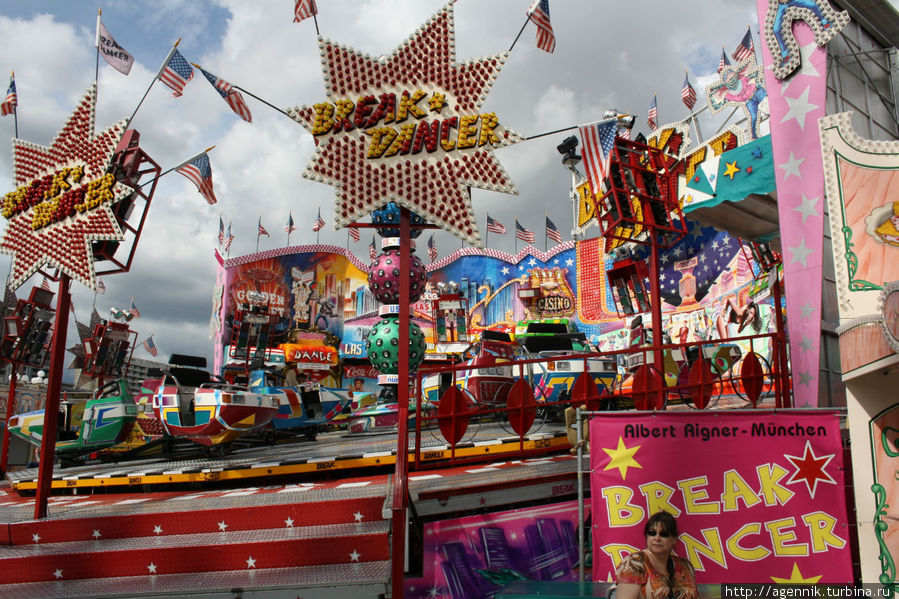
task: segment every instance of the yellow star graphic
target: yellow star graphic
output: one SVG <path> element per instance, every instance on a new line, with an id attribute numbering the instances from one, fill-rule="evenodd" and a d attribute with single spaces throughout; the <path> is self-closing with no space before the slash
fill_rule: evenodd
<path id="1" fill-rule="evenodd" d="M 726 169 L 724 173 L 725 176 L 729 176 L 731 180 L 733 180 L 734 174 L 742 170 L 736 166 L 736 161 L 730 163 L 726 163 Z"/>
<path id="2" fill-rule="evenodd" d="M 823 575 L 813 576 L 805 579 L 799 570 L 798 563 L 794 562 L 791 574 L 789 579 L 781 578 L 772 576 L 771 580 L 779 584 L 813 584 L 817 583 Z"/>
<path id="3" fill-rule="evenodd" d="M 437 112 L 439 113 L 446 104 L 445 98 L 445 94 L 437 92 L 434 92 L 428 101 L 429 103 L 429 107 L 432 112 Z"/>
<path id="4" fill-rule="evenodd" d="M 619 437 L 618 445 L 616 449 L 612 449 L 602 448 L 610 457 L 610 462 L 603 470 L 607 470 L 618 467 L 623 481 L 626 477 L 626 472 L 628 467 L 633 467 L 642 469 L 642 467 L 633 457 L 636 452 L 640 449 L 640 445 L 629 448 L 625 446 L 623 438 Z"/>

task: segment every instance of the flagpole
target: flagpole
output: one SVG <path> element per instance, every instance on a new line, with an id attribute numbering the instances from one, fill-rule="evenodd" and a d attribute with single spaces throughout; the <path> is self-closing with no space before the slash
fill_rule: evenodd
<path id="1" fill-rule="evenodd" d="M 548 239 L 547 232 L 546 219 L 548 219 L 548 213 L 545 213 L 545 217 L 544 236 L 544 251 L 545 253 L 548 249 Z"/>
<path id="2" fill-rule="evenodd" d="M 315 2 L 315 0 L 309 0 L 311 1 L 313 17 L 317 36 L 320 36 L 319 27 L 317 21 L 317 6 Z"/>
<path id="3" fill-rule="evenodd" d="M 528 12 L 527 17 L 520 30 L 513 41 L 513 42 L 508 51 L 511 52 L 524 30 L 528 23 L 531 19 L 531 14 L 532 13 Z"/>
<path id="4" fill-rule="evenodd" d="M 703 138 L 700 130 L 699 125 L 694 112 L 690 109 L 691 111 L 690 118 L 693 128 L 696 132 L 697 140 L 697 145 L 702 145 Z M 688 82 L 689 71 L 688 70 L 684 72 Z"/>
<path id="5" fill-rule="evenodd" d="M 98 88 L 99 59 L 100 28 L 101 21 L 101 17 L 102 9 L 98 8 L 96 28 L 95 46 L 96 50 L 95 65 L 95 87 Z"/>
<path id="6" fill-rule="evenodd" d="M 260 214 L 257 226 L 257 234 L 256 249 L 256 253 L 258 253 L 259 243 L 259 239 L 261 235 L 260 229 L 261 225 L 261 214 Z"/>
<path id="7" fill-rule="evenodd" d="M 518 239 L 519 239 L 518 235 L 519 225 L 520 227 L 516 217 L 515 222 L 515 242 L 514 246 L 515 250 L 515 254 L 517 255 L 518 249 Z"/>
<path id="8" fill-rule="evenodd" d="M 486 218 L 485 219 L 485 223 L 487 223 L 487 227 L 485 231 L 485 236 L 484 245 L 485 249 L 488 247 L 489 243 L 489 212 L 485 211 Z"/>
<path id="9" fill-rule="evenodd" d="M 131 122 L 144 101 L 153 85 L 167 65 L 174 54 L 182 38 L 179 38 L 174 44 L 155 75 L 137 106 L 132 114 L 125 123 L 124 129 L 128 128 Z"/>
<path id="10" fill-rule="evenodd" d="M 251 97 L 259 101 L 286 116 L 295 122 L 296 122 L 290 114 L 284 110 L 280 108 L 236 84 L 232 83 L 231 82 L 231 86 L 236 89 L 245 93 Z"/>
<path id="11" fill-rule="evenodd" d="M 14 116 L 14 126 L 15 138 L 18 138 L 18 124 L 17 120 L 18 108 L 18 102 L 16 99 L 16 105 L 13 112 Z M 11 70 L 11 77 L 14 82 L 14 70 Z"/>

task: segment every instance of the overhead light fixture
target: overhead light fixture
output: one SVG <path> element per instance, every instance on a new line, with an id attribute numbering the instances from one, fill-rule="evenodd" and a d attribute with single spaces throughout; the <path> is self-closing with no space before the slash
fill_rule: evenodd
<path id="1" fill-rule="evenodd" d="M 575 166 L 581 161 L 581 157 L 575 152 L 579 142 L 577 136 L 569 136 L 557 146 L 557 151 L 563 156 L 562 161 L 563 165 L 569 168 L 573 168 Z"/>

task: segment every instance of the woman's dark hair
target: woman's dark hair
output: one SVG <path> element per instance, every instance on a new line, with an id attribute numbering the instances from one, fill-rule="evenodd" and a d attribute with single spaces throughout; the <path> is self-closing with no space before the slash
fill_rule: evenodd
<path id="1" fill-rule="evenodd" d="M 644 528 L 644 536 L 649 534 L 651 532 L 658 526 L 660 530 L 668 533 L 673 537 L 677 537 L 678 535 L 677 523 L 675 519 L 670 513 L 663 511 L 659 511 L 651 516 L 647 521 Z"/>

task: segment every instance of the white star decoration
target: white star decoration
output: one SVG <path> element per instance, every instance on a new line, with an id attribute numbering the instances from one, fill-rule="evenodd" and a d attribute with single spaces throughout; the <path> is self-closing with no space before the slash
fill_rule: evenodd
<path id="1" fill-rule="evenodd" d="M 353 515 L 356 522 L 362 522 L 363 518 L 363 514 L 359 512 L 355 512 Z"/>
<path id="2" fill-rule="evenodd" d="M 288 527 L 293 527 L 294 520 L 292 518 L 288 517 L 285 521 L 285 526 Z"/>
<path id="3" fill-rule="evenodd" d="M 58 569 L 54 571 L 54 577 L 57 579 L 59 579 L 63 578 L 63 571 L 62 569 Z"/>
<path id="4" fill-rule="evenodd" d="M 359 559 L 361 555 L 362 554 L 358 553 L 354 548 L 353 552 L 349 554 L 351 561 L 355 562 L 359 562 Z"/>
<path id="5" fill-rule="evenodd" d="M 789 106 L 789 110 L 782 120 L 782 123 L 786 122 L 794 118 L 801 129 L 804 130 L 806 115 L 820 106 L 808 102 L 808 98 L 810 88 L 806 87 L 802 94 L 798 98 L 783 97 Z"/>
<path id="6" fill-rule="evenodd" d="M 256 560 L 251 556 L 250 555 L 246 561 L 247 565 L 247 568 L 255 568 Z"/>
<path id="7" fill-rule="evenodd" d="M 788 179 L 792 175 L 801 178 L 801 175 L 799 169 L 805 158 L 796 158 L 792 151 L 790 154 L 790 159 L 786 162 L 776 166 L 784 170 L 784 180 Z"/>
<path id="8" fill-rule="evenodd" d="M 155 525 L 153 531 L 154 533 L 158 535 L 162 533 L 164 531 L 163 530 L 160 525 Z"/>
<path id="9" fill-rule="evenodd" d="M 32 536 L 34 544 L 39 542 L 41 538 L 39 534 L 35 533 Z"/>
<path id="10" fill-rule="evenodd" d="M 815 308 L 807 301 L 805 305 L 802 306 L 801 310 L 801 314 L 803 318 L 810 318 L 814 313 Z"/>
<path id="11" fill-rule="evenodd" d="M 792 253 L 790 264 L 798 262 L 802 262 L 803 267 L 808 267 L 807 259 L 809 255 L 813 253 L 812 249 L 806 247 L 805 239 L 803 238 L 800 242 L 799 246 L 793 247 L 789 247 L 786 249 Z"/>
<path id="12" fill-rule="evenodd" d="M 801 203 L 795 208 L 793 210 L 802 214 L 802 223 L 805 224 L 807 217 L 817 217 L 818 215 L 816 207 L 819 199 L 819 197 L 809 199 L 805 194 L 803 194 Z"/>
<path id="13" fill-rule="evenodd" d="M 157 566 L 156 564 L 151 562 L 147 567 L 150 574 L 156 574 L 157 572 Z"/>
<path id="14" fill-rule="evenodd" d="M 808 336 L 803 336 L 803 340 L 798 344 L 806 351 L 811 351 L 813 343 L 813 340 L 807 337 Z"/>
<path id="15" fill-rule="evenodd" d="M 791 83 L 799 80 L 798 75 L 813 77 L 821 77 L 820 73 L 810 59 L 812 54 L 817 47 L 817 45 L 814 41 L 804 46 L 800 47 L 801 67 L 794 77 L 784 80 L 781 90 L 781 94 L 785 94 Z"/>
<path id="16" fill-rule="evenodd" d="M 98 529 L 94 529 L 92 535 L 94 539 L 99 539 L 102 535 Z"/>
<path id="17" fill-rule="evenodd" d="M 219 530 L 223 532 L 226 531 L 226 530 L 228 526 L 225 521 L 222 521 L 218 523 L 218 526 Z"/>

